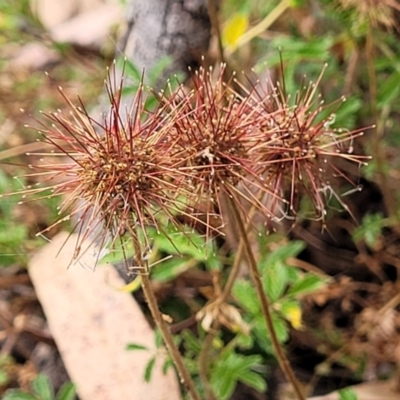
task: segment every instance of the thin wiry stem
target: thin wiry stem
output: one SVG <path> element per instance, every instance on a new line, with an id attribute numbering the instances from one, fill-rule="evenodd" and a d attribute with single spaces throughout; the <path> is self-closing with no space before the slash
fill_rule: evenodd
<path id="1" fill-rule="evenodd" d="M 205 390 L 205 396 L 206 400 L 217 400 L 208 378 L 208 369 L 210 361 L 209 355 L 209 351 L 213 341 L 220 327 L 220 324 L 218 320 L 215 320 L 212 325 L 205 338 L 203 342 L 198 361 L 199 369 L 199 375 Z"/>
<path id="2" fill-rule="evenodd" d="M 150 311 L 155 322 L 161 333 L 170 355 L 177 369 L 181 381 L 185 386 L 192 400 L 202 400 L 196 389 L 190 374 L 185 365 L 181 355 L 173 339 L 173 337 L 160 311 L 156 297 L 152 288 L 149 273 L 149 267 L 147 261 L 142 259 L 142 247 L 135 234 L 132 238 L 134 245 L 136 255 L 135 260 L 141 278 L 143 291 Z"/>
<path id="3" fill-rule="evenodd" d="M 261 305 L 262 310 L 274 350 L 279 364 L 286 378 L 292 386 L 298 400 L 306 400 L 301 387 L 279 342 L 273 323 L 272 316 L 270 310 L 270 303 L 268 298 L 264 291 L 261 279 L 257 265 L 248 237 L 243 219 L 235 201 L 228 199 L 240 233 L 244 246 L 255 286 Z"/>

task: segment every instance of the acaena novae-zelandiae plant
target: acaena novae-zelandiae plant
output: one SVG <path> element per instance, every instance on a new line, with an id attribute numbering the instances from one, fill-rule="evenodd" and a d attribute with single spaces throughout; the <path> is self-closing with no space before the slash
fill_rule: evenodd
<path id="1" fill-rule="evenodd" d="M 334 128 L 336 111 L 346 99 L 343 97 L 336 101 L 326 104 L 319 92 L 319 86 L 325 70 L 326 64 L 316 82 L 302 83 L 300 90 L 292 96 L 286 92 L 284 78 L 281 84 L 275 84 L 271 79 L 261 82 L 257 79 L 250 84 L 250 90 L 242 85 L 246 100 L 250 98 L 260 112 L 256 117 L 260 131 L 259 146 L 253 153 L 257 154 L 259 166 L 263 171 L 264 178 L 275 195 L 274 199 L 280 198 L 284 200 L 277 209 L 274 217 L 295 219 L 299 213 L 305 218 L 325 221 L 327 213 L 327 204 L 331 198 L 335 198 L 346 211 L 350 211 L 337 192 L 337 183 L 341 180 L 351 187 L 350 192 L 361 189 L 345 171 L 349 163 L 359 167 L 364 166 L 371 157 L 355 154 L 355 139 L 364 135 L 365 128 L 351 131 L 344 128 Z M 305 213 L 301 214 L 300 203 L 305 196 L 312 207 Z"/>
<path id="2" fill-rule="evenodd" d="M 342 170 L 335 165 L 335 158 L 363 165 L 368 157 L 353 155 L 354 139 L 363 134 L 362 130 L 352 131 L 332 129 L 336 103 L 325 105 L 317 92 L 324 69 L 316 82 L 302 88 L 290 104 L 290 98 L 283 88 L 268 81 L 265 89 L 257 81 L 239 93 L 229 86 L 230 82 L 223 82 L 224 68 L 222 64 L 219 73 L 203 67 L 192 76 L 193 89 L 187 93 L 182 86 L 175 93 L 178 103 L 188 102 L 173 119 L 175 140 L 184 163 L 182 167 L 188 175 L 188 184 L 194 195 L 194 208 L 205 214 L 209 226 L 210 215 L 219 214 L 223 226 L 227 223 L 227 229 L 238 229 L 240 238 L 246 250 L 248 262 L 262 307 L 265 319 L 278 360 L 284 373 L 293 386 L 298 399 L 304 398 L 301 388 L 278 341 L 271 316 L 268 296 L 264 290 L 248 235 L 248 216 L 252 214 L 244 204 L 263 213 L 268 218 L 278 218 L 279 214 L 289 217 L 298 211 L 297 202 L 304 194 L 310 199 L 314 210 L 311 216 L 322 220 L 326 218 L 326 201 L 331 194 L 338 197 L 333 188 L 334 180 L 339 176 L 354 185 Z M 164 103 L 172 101 L 168 96 Z M 232 75 L 231 80 L 239 84 Z M 288 188 L 290 196 L 285 197 Z"/>
<path id="3" fill-rule="evenodd" d="M 205 226 L 209 231 L 212 226 L 215 232 L 223 232 L 226 225 L 233 222 L 230 217 L 229 207 L 226 203 L 228 199 L 234 202 L 245 220 L 250 208 L 255 208 L 267 218 L 272 218 L 273 212 L 264 200 L 266 196 L 278 197 L 264 180 L 263 174 L 261 173 L 257 154 L 260 147 L 260 139 L 257 118 L 261 111 L 252 101 L 251 96 L 239 98 L 231 89 L 230 84 L 234 81 L 235 72 L 228 81 L 224 81 L 225 65 L 221 64 L 218 69 L 203 67 L 193 73 L 190 84 L 192 88 L 188 91 L 184 85 L 179 85 L 178 89 L 166 96 L 162 96 L 162 101 L 170 110 L 172 125 L 171 137 L 175 144 L 175 149 L 182 161 L 180 169 L 186 176 L 186 191 L 192 194 L 186 199 L 198 218 L 205 221 Z M 175 103 L 180 106 L 172 108 Z"/>
<path id="4" fill-rule="evenodd" d="M 157 305 L 150 283 L 147 253 L 153 244 L 147 234 L 148 226 L 167 233 L 166 224 L 173 224 L 178 233 L 187 234 L 182 221 L 205 230 L 207 239 L 212 237 L 212 233 L 223 234 L 226 229 L 237 229 L 259 297 L 265 319 L 279 363 L 299 399 L 305 399 L 302 391 L 278 342 L 271 317 L 269 299 L 264 289 L 250 241 L 253 211 L 257 210 L 266 220 L 297 212 L 297 199 L 304 193 L 310 198 L 317 218 L 325 218 L 326 194 L 335 175 L 347 178 L 333 160 L 338 158 L 362 165 L 367 158 L 352 154 L 353 142 L 362 132 L 331 129 L 332 112 L 317 97 L 319 80 L 299 92 L 291 103 L 284 89 L 269 82 L 263 86 L 253 83 L 248 87 L 242 85 L 240 93 L 231 87 L 235 76 L 224 82 L 224 64 L 216 71 L 202 67 L 192 75 L 192 86 L 189 90 L 180 84 L 177 90 L 165 91 L 158 95 L 158 105 L 154 111 L 145 110 L 144 84 L 140 84 L 132 103 L 128 108 L 123 102 L 122 92 L 124 77 L 118 79 L 116 72 L 109 72 L 106 88 L 110 102 L 110 112 L 100 122 L 91 117 L 82 104 L 77 106 L 61 91 L 69 107 L 69 113 L 44 113 L 51 125 L 39 121 L 44 141 L 55 148 L 45 160 L 29 167 L 35 171 L 27 176 L 43 179 L 41 187 L 28 187 L 21 191 L 23 202 L 46 197 L 62 196 L 60 219 L 47 229 L 67 219 L 74 219 L 78 238 L 75 254 L 71 257 L 75 260 L 93 243 L 101 249 L 114 246 L 117 242 L 133 241 L 134 264 L 142 279 L 142 286 L 152 314 L 162 334 L 184 384 L 193 399 L 200 398 Z M 284 198 L 288 187 L 290 196 Z"/>
<path id="5" fill-rule="evenodd" d="M 153 317 L 161 332 L 182 381 L 191 397 L 195 400 L 200 398 L 160 311 L 150 283 L 148 261 L 151 244 L 146 231 L 149 226 L 163 232 L 167 224 L 176 224 L 177 230 L 180 225 L 176 218 L 177 213 L 185 213 L 178 196 L 185 195 L 185 188 L 180 186 L 181 176 L 179 155 L 173 151 L 174 143 L 170 140 L 171 118 L 161 106 L 151 113 L 145 109 L 144 86 L 141 82 L 130 106 L 123 105 L 122 94 L 124 74 L 118 79 L 115 68 L 106 79 L 106 89 L 110 103 L 110 109 L 100 122 L 89 115 L 81 101 L 76 105 L 59 89 L 69 108 L 69 112 L 47 112 L 42 114 L 51 124 L 38 120 L 42 141 L 53 148 L 49 153 L 31 154 L 44 157 L 38 163 L 27 166 L 35 172 L 25 175 L 26 179 L 41 178 L 38 186 L 27 187 L 20 192 L 23 198 L 20 203 L 52 197 L 62 197 L 62 202 L 59 211 L 60 219 L 38 234 L 42 234 L 63 221 L 74 220 L 78 238 L 72 261 L 76 261 L 94 245 L 101 259 L 102 252 L 120 242 L 124 251 L 126 242 L 130 240 L 134 250 L 133 263 L 123 251 L 128 274 L 136 270 L 140 274 L 143 290 Z"/>

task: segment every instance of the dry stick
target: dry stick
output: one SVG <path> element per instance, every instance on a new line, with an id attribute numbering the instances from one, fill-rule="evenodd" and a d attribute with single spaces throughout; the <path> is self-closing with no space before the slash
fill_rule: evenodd
<path id="1" fill-rule="evenodd" d="M 306 400 L 299 383 L 290 365 L 290 364 L 279 343 L 273 323 L 270 308 L 270 304 L 268 298 L 264 292 L 264 291 L 261 279 L 250 243 L 248 239 L 246 229 L 242 219 L 241 213 L 233 199 L 229 199 L 229 202 L 236 220 L 247 255 L 248 261 L 255 285 L 256 290 L 260 300 L 264 317 L 267 325 L 267 328 L 271 338 L 271 342 L 280 366 L 286 378 L 291 384 L 298 399 L 299 400 Z"/>
<path id="2" fill-rule="evenodd" d="M 136 262 L 142 282 L 142 288 L 153 318 L 157 326 L 160 330 L 171 357 L 176 367 L 182 383 L 185 385 L 189 394 L 193 400 L 202 400 L 196 389 L 193 381 L 182 359 L 182 357 L 173 339 L 173 337 L 159 309 L 158 302 L 151 286 L 151 282 L 149 276 L 149 267 L 146 260 L 141 259 L 141 255 L 142 253 L 140 244 L 135 236 L 132 235 L 136 257 Z"/>

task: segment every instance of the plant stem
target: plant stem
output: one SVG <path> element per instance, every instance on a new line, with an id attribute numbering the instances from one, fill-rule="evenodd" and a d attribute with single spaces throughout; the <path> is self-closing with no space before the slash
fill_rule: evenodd
<path id="1" fill-rule="evenodd" d="M 135 260 L 139 269 L 139 273 L 142 281 L 142 288 L 151 313 L 154 320 L 161 333 L 170 355 L 177 369 L 181 382 L 185 385 L 188 392 L 192 399 L 193 400 L 202 400 L 196 389 L 193 381 L 184 363 L 181 355 L 173 339 L 173 337 L 160 311 L 156 297 L 152 288 L 149 273 L 149 267 L 146 260 L 141 259 L 141 248 L 140 244 L 134 236 L 133 238 L 134 246 L 136 255 Z"/>
<path id="2" fill-rule="evenodd" d="M 199 363 L 199 375 L 205 390 L 205 396 L 206 400 L 217 400 L 214 393 L 208 378 L 208 369 L 210 362 L 209 353 L 209 349 L 210 349 L 215 336 L 220 326 L 219 321 L 215 321 L 212 325 L 203 342 L 201 350 L 199 356 L 198 365 Z"/>
<path id="3" fill-rule="evenodd" d="M 255 288 L 260 300 L 263 314 L 266 322 L 267 328 L 271 338 L 271 342 L 273 347 L 279 364 L 286 378 L 291 384 L 298 400 L 306 400 L 300 385 L 280 344 L 276 334 L 270 310 L 270 303 L 268 298 L 264 291 L 261 278 L 258 270 L 256 261 L 253 253 L 251 247 L 243 220 L 240 212 L 234 200 L 228 199 L 239 230 L 243 241 L 253 279 L 255 284 Z"/>
<path id="4" fill-rule="evenodd" d="M 224 51 L 222 43 L 222 38 L 218 14 L 217 7 L 215 0 L 207 0 L 207 4 L 208 12 L 210 18 L 211 24 L 217 39 L 220 62 L 224 63 L 225 62 L 224 55 Z"/>

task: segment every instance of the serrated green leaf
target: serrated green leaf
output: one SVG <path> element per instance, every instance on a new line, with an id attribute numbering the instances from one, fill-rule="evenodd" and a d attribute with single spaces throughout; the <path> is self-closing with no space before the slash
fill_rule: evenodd
<path id="1" fill-rule="evenodd" d="M 126 347 L 125 349 L 130 351 L 135 350 L 148 350 L 150 349 L 146 346 L 135 343 L 129 343 Z"/>
<path id="2" fill-rule="evenodd" d="M 25 393 L 19 390 L 8 390 L 4 395 L 3 400 L 37 400 L 37 398 L 31 394 Z"/>
<path id="3" fill-rule="evenodd" d="M 74 400 L 76 397 L 76 389 L 74 384 L 70 382 L 66 382 L 68 383 L 63 384 L 59 391 L 57 395 L 56 400 Z"/>
<path id="4" fill-rule="evenodd" d="M 154 358 L 153 356 L 147 364 L 145 368 L 144 378 L 145 382 L 150 382 L 152 373 L 155 365 L 156 360 L 155 356 Z"/>
<path id="5" fill-rule="evenodd" d="M 252 332 L 255 336 L 258 343 L 265 351 L 269 353 L 273 353 L 270 336 L 269 332 L 267 330 L 264 318 L 262 313 L 255 318 Z M 283 343 L 287 341 L 289 336 L 289 331 L 287 323 L 278 315 L 274 312 L 272 316 L 274 328 L 279 342 Z"/>
<path id="6" fill-rule="evenodd" d="M 200 352 L 202 348 L 202 344 L 198 338 L 190 331 L 186 329 L 181 332 L 181 335 L 183 342 L 186 351 L 192 352 L 194 355 L 198 355 Z"/>
<path id="7" fill-rule="evenodd" d="M 246 355 L 231 353 L 231 357 L 228 360 L 230 364 L 233 364 L 232 359 L 234 359 L 236 364 L 235 367 L 235 372 L 237 376 L 241 376 L 245 371 L 251 370 L 251 368 L 255 367 L 259 367 L 262 361 L 262 357 L 259 355 Z"/>
<path id="8" fill-rule="evenodd" d="M 268 263 L 274 263 L 279 261 L 285 263 L 288 258 L 295 257 L 305 248 L 305 242 L 293 240 L 288 243 L 284 245 L 280 246 L 272 252 L 268 254 L 265 261 L 267 265 L 266 266 L 268 269 Z"/>
<path id="9" fill-rule="evenodd" d="M 389 78 L 385 79 L 378 89 L 377 104 L 380 109 L 391 104 L 396 99 L 399 97 L 400 89 L 399 83 L 400 75 L 396 70 Z"/>
<path id="10" fill-rule="evenodd" d="M 254 339 L 252 335 L 244 334 L 239 333 L 236 337 L 237 342 L 237 346 L 242 349 L 247 350 L 245 349 L 250 349 L 253 347 L 254 343 Z"/>
<path id="11" fill-rule="evenodd" d="M 161 250 L 169 254 L 186 255 L 190 255 L 195 259 L 201 261 L 205 260 L 205 255 L 204 240 L 200 236 L 190 232 L 190 233 L 183 234 L 182 232 L 171 232 L 167 231 L 166 234 L 160 233 L 153 231 L 151 237 L 155 242 L 156 246 Z"/>
<path id="12" fill-rule="evenodd" d="M 233 372 L 229 365 L 224 363 L 217 365 L 212 369 L 210 383 L 217 398 L 221 400 L 226 400 L 230 398 L 236 386 L 236 380 Z"/>
<path id="13" fill-rule="evenodd" d="M 253 285 L 249 281 L 242 279 L 238 279 L 234 284 L 232 291 L 233 295 L 240 305 L 246 310 L 253 315 L 258 313 L 261 309 L 260 303 L 257 294 Z"/>
<path id="14" fill-rule="evenodd" d="M 241 381 L 243 377 L 248 380 L 249 383 L 253 383 L 258 388 L 265 387 L 265 381 L 263 387 L 260 380 L 252 375 L 258 375 L 251 369 L 261 367 L 262 357 L 258 355 L 252 355 L 248 356 L 229 352 L 217 360 L 212 370 L 210 382 L 218 399 L 227 399 L 231 396 L 238 381 Z"/>
<path id="15" fill-rule="evenodd" d="M 288 283 L 288 278 L 287 267 L 282 261 L 277 259 L 266 267 L 263 268 L 264 272 L 262 277 L 264 289 L 269 299 L 273 302 L 277 301 L 281 296 L 286 288 Z"/>
<path id="16" fill-rule="evenodd" d="M 288 340 L 289 336 L 289 329 L 287 324 L 279 315 L 274 312 L 273 311 L 272 318 L 272 319 L 275 331 L 279 342 L 283 343 Z"/>
<path id="17" fill-rule="evenodd" d="M 325 284 L 326 280 L 318 276 L 311 273 L 307 273 L 304 277 L 293 284 L 289 289 L 286 294 L 286 296 L 296 296 L 300 294 L 304 294 L 312 292 L 317 290 L 321 288 Z"/>
<path id="18" fill-rule="evenodd" d="M 154 230 L 149 230 L 149 235 L 155 242 L 156 247 L 162 251 L 172 255 L 185 255 L 190 256 L 197 261 L 205 263 L 210 269 L 219 269 L 221 264 L 218 257 L 213 250 L 212 244 L 206 244 L 204 239 L 205 238 L 193 231 L 188 230 L 184 232 L 178 231 L 173 227 L 168 227 L 165 233 L 157 232 Z"/>
<path id="19" fill-rule="evenodd" d="M 40 374 L 33 380 L 32 384 L 32 388 L 35 394 L 42 400 L 53 400 L 54 396 L 54 391 L 50 381 L 48 377 L 42 374 Z"/>
<path id="20" fill-rule="evenodd" d="M 364 240 L 368 246 L 373 247 L 382 234 L 382 229 L 387 225 L 387 221 L 382 215 L 378 213 L 379 214 L 368 214 L 362 219 L 362 224 L 355 229 L 353 233 L 353 238 L 357 241 Z"/>
<path id="21" fill-rule="evenodd" d="M 181 274 L 187 270 L 191 266 L 190 259 L 186 258 L 172 258 L 172 259 L 164 261 L 160 264 L 158 268 L 154 268 L 152 271 L 152 277 L 154 281 L 163 282 L 168 282 L 174 279 Z"/>
<path id="22" fill-rule="evenodd" d="M 117 240 L 112 248 L 107 250 L 106 254 L 101 258 L 100 263 L 109 263 L 114 265 L 120 262 L 124 261 L 133 257 L 134 253 L 133 244 L 132 240 L 127 240 L 121 238 L 121 240 Z"/>
<path id="23" fill-rule="evenodd" d="M 267 385 L 265 379 L 259 374 L 255 372 L 251 371 L 246 371 L 241 373 L 239 380 L 243 383 L 250 387 L 254 388 L 256 390 L 261 393 L 265 392 L 267 388 Z"/>
<path id="24" fill-rule="evenodd" d="M 220 379 L 217 380 L 219 381 L 213 381 L 215 380 L 211 379 L 211 385 L 213 388 L 213 390 L 216 395 L 218 399 L 225 400 L 229 399 L 231 397 L 236 386 L 236 382 L 232 375 L 227 373 L 228 372 L 224 372 L 224 373 L 220 375 Z"/>

